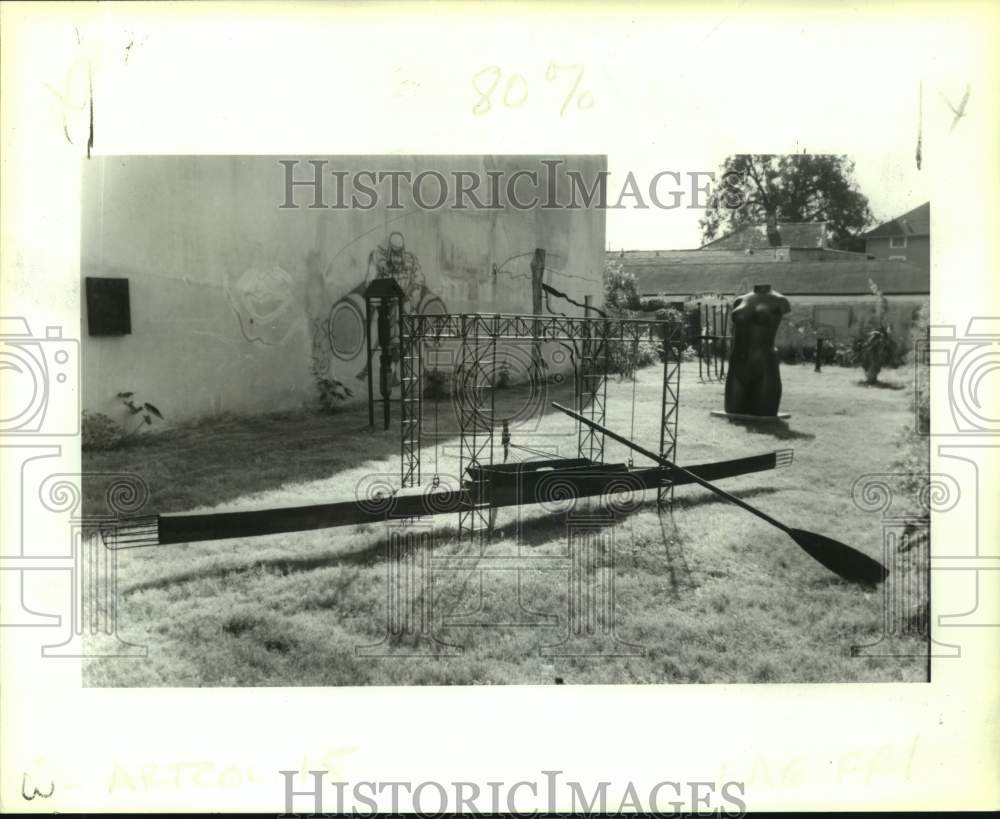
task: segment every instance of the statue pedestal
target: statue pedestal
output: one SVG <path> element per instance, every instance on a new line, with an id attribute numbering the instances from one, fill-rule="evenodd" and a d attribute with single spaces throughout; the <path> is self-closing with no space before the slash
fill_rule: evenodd
<path id="1" fill-rule="evenodd" d="M 758 415 L 735 413 L 728 413 L 724 411 L 714 410 L 710 414 L 715 417 L 723 417 L 731 420 L 759 422 L 773 422 L 786 420 L 790 417 L 790 413 L 784 412 L 780 412 L 775 415 Z"/>

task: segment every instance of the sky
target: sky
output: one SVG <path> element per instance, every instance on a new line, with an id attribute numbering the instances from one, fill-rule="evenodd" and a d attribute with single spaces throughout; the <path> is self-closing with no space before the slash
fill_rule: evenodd
<path id="1" fill-rule="evenodd" d="M 698 223 L 705 211 L 692 205 L 704 203 L 705 194 L 692 194 L 693 181 L 703 188 L 709 180 L 701 172 L 717 172 L 725 156 L 713 161 L 703 157 L 689 162 L 665 162 L 660 166 L 635 166 L 612 154 L 608 159 L 609 176 L 608 181 L 609 205 L 618 197 L 630 170 L 634 175 L 649 208 L 634 207 L 635 200 L 627 197 L 622 202 L 630 206 L 620 210 L 607 210 L 606 234 L 608 250 L 641 250 L 693 248 L 701 245 L 701 233 Z M 860 190 L 867 196 L 877 224 L 894 218 L 929 200 L 930 185 L 915 165 L 915 140 L 908 154 L 887 155 L 869 154 L 850 156 L 855 162 L 854 177 Z M 657 187 L 661 202 L 666 206 L 675 201 L 670 192 L 676 190 L 682 197 L 679 207 L 667 210 L 652 206 L 647 194 L 650 182 L 657 173 L 665 169 L 680 174 L 681 184 L 677 185 L 675 176 L 664 176 Z"/>

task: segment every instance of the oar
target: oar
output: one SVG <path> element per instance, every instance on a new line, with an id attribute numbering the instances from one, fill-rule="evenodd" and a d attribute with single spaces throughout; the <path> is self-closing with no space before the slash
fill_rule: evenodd
<path id="1" fill-rule="evenodd" d="M 813 558 L 838 575 L 849 581 L 873 584 L 883 581 L 888 574 L 888 570 L 878 562 L 853 548 L 826 536 L 804 530 L 789 527 L 746 502 L 693 473 L 650 451 L 594 421 L 553 401 L 553 407 L 622 444 L 664 466 L 681 474 L 731 503 L 740 507 L 784 532 Z"/>

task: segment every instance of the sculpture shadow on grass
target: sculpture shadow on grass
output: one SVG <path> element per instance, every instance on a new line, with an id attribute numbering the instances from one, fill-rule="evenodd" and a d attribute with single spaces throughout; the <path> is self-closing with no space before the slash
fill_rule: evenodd
<path id="1" fill-rule="evenodd" d="M 906 389 L 907 384 L 877 381 L 872 383 L 867 382 L 863 380 L 860 380 L 855 383 L 861 387 L 896 391 Z"/>
<path id="2" fill-rule="evenodd" d="M 729 423 L 743 427 L 749 433 L 769 436 L 781 440 L 815 440 L 815 434 L 797 431 L 791 428 L 787 422 L 780 420 L 763 422 L 735 419 L 729 419 Z"/>
<path id="3" fill-rule="evenodd" d="M 339 566 L 371 566 L 384 563 L 389 550 L 389 537 L 384 534 L 362 549 L 355 551 L 329 551 L 319 554 L 266 558 L 235 565 L 207 567 L 173 574 L 127 585 L 122 590 L 125 596 L 144 591 L 163 589 L 204 580 L 222 580 L 261 570 L 285 576 Z M 521 546 L 541 546 L 565 535 L 567 523 L 564 515 L 541 515 L 500 527 L 495 532 L 495 538 L 511 537 L 519 529 Z M 661 528 L 666 556 L 670 571 L 678 575 L 672 586 L 677 590 L 684 585 L 683 578 L 690 578 L 691 573 L 684 558 L 682 535 L 669 510 L 660 510 Z M 680 510 L 716 503 L 726 503 L 714 495 L 706 494 L 681 501 L 677 504 Z M 454 525 L 435 526 L 433 544 L 440 545 L 453 541 L 457 534 Z M 605 528 L 615 526 L 628 516 L 621 513 L 609 514 L 604 522 L 588 520 L 588 527 Z M 732 493 L 744 498 L 780 491 L 768 486 Z M 634 511 L 657 511 L 655 493 L 650 494 Z M 664 524 L 664 518 L 669 518 L 669 524 Z M 422 545 L 418 549 L 429 548 Z"/>

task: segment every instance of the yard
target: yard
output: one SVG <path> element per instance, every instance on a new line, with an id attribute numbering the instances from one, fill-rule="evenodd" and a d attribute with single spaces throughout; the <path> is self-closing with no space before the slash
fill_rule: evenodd
<path id="1" fill-rule="evenodd" d="M 486 548 L 457 540 L 454 514 L 414 524 L 434 537 L 405 556 L 415 568 L 416 594 L 429 623 L 421 640 L 411 632 L 387 636 L 388 610 L 397 600 L 385 524 L 122 551 L 118 568 L 119 636 L 149 649 L 146 659 L 86 659 L 84 681 L 91 686 L 478 684 L 921 681 L 927 678 L 921 644 L 912 639 L 903 658 L 851 656 L 851 646 L 876 643 L 882 636 L 883 591 L 846 584 L 803 553 L 783 534 L 696 486 L 678 487 L 673 512 L 658 512 L 653 492 L 615 523 L 583 522 L 607 548 L 567 551 L 567 521 L 537 506 L 500 510 L 495 537 Z M 888 388 L 863 387 L 858 370 L 784 365 L 782 409 L 793 414 L 786 427 L 747 427 L 708 415 L 722 405 L 722 384 L 698 382 L 697 365 L 685 364 L 681 378 L 678 462 L 687 465 L 793 447 L 796 457 L 791 467 L 725 480 L 721 485 L 790 525 L 828 534 L 881 560 L 882 522 L 852 503 L 851 486 L 859 475 L 889 471 L 899 456 L 900 434 L 913 413 L 908 368 L 882 374 Z M 369 431 L 364 405 L 332 415 L 297 413 L 251 418 L 227 418 L 156 434 L 136 447 L 84 455 L 85 472 L 131 471 L 145 477 L 152 491 L 146 511 L 169 512 L 247 509 L 349 500 L 380 479 L 399 485 L 399 430 Z M 609 382 L 607 425 L 652 447 L 658 442 L 660 369 L 639 371 L 633 422 L 631 382 Z M 572 420 L 546 409 L 534 429 L 516 429 L 514 443 L 564 455 L 576 454 Z M 425 403 L 424 478 L 456 471 L 456 447 L 444 401 L 438 416 L 440 447 L 430 446 L 434 405 Z M 86 511 L 102 511 L 102 485 L 96 479 L 84 486 Z M 512 411 L 528 402 L 527 387 L 513 387 L 497 398 Z M 571 403 L 568 386 L 548 386 L 540 407 L 553 400 Z M 609 441 L 605 460 L 626 461 L 630 454 Z M 600 517 L 602 506 L 594 499 L 577 507 Z M 613 628 L 598 613 L 613 610 Z M 571 572 L 568 554 L 583 555 Z"/>

